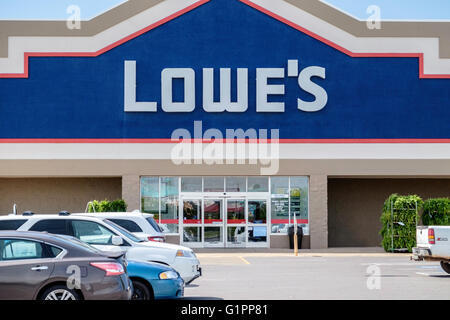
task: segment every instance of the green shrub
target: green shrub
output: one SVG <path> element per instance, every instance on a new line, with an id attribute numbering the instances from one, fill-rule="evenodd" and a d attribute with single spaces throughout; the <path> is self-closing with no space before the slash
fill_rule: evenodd
<path id="1" fill-rule="evenodd" d="M 92 201 L 92 205 L 89 205 L 88 212 L 94 212 L 94 208 L 96 213 L 97 212 L 126 212 L 127 208 L 127 205 L 124 200 L 120 199 L 116 199 L 118 200 L 111 201 L 105 200 L 101 201 L 97 201 L 97 200 Z"/>
<path id="2" fill-rule="evenodd" d="M 450 225 L 450 198 L 436 198 L 434 199 L 429 199 L 424 202 L 422 218 L 422 223 L 425 225 Z"/>
<path id="3" fill-rule="evenodd" d="M 409 253 L 416 244 L 416 219 L 419 219 L 418 212 L 423 206 L 423 201 L 419 196 L 415 195 L 402 196 L 397 194 L 391 194 L 385 202 L 383 208 L 383 212 L 381 216 L 382 228 L 379 234 L 383 237 L 382 241 L 382 245 L 385 251 L 391 251 L 397 249 L 408 249 Z M 392 222 L 391 209 L 391 204 L 393 207 L 393 220 Z M 392 249 L 392 231 L 394 236 Z M 403 226 L 395 222 L 400 222 L 404 224 Z M 417 204 L 417 213 L 416 210 L 416 202 Z M 393 228 L 392 227 L 393 221 L 394 223 Z"/>

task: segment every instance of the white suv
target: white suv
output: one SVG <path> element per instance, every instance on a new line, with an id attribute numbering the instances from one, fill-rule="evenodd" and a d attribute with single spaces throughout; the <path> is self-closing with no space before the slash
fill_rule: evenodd
<path id="1" fill-rule="evenodd" d="M 153 218 L 152 214 L 143 213 L 139 212 L 98 212 L 96 213 L 77 213 L 72 215 L 81 216 L 89 216 L 96 217 L 105 218 L 115 223 L 133 234 L 142 240 L 146 240 L 160 242 L 165 242 L 165 235 L 156 222 Z"/>
<path id="2" fill-rule="evenodd" d="M 136 260 L 162 263 L 170 266 L 179 272 L 184 281 L 188 284 L 201 275 L 200 263 L 194 253 L 190 248 L 164 243 L 141 240 L 121 227 L 107 219 L 99 217 L 95 218 L 88 216 L 76 216 L 65 213 L 58 215 L 22 215 L 4 216 L 0 217 L 0 230 L 37 231 L 73 236 L 104 251 L 111 251 L 122 250 L 126 251 L 126 258 L 129 260 Z"/>

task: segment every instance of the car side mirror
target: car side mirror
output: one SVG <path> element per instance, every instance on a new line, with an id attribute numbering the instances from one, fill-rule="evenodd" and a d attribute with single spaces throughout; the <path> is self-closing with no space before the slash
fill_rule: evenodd
<path id="1" fill-rule="evenodd" d="M 112 236 L 111 242 L 112 240 L 112 245 L 116 246 L 120 246 L 124 244 L 122 237 L 115 235 L 116 236 Z"/>

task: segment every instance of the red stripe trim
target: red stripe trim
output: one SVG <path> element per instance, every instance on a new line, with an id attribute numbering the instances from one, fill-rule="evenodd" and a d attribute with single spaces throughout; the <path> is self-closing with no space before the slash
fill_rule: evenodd
<path id="1" fill-rule="evenodd" d="M 205 219 L 204 222 L 204 224 L 212 224 L 216 222 L 222 223 L 224 221 L 220 219 Z"/>
<path id="2" fill-rule="evenodd" d="M 334 48 L 339 51 L 344 53 L 351 57 L 407 57 L 411 58 L 411 57 L 419 59 L 419 78 L 438 78 L 442 79 L 446 78 L 450 78 L 450 74 L 437 74 L 439 75 L 431 74 L 424 74 L 424 62 L 423 64 L 424 57 L 424 53 L 355 53 L 331 41 L 324 38 L 313 32 L 312 32 L 305 28 L 300 26 L 295 23 L 272 12 L 248 0 L 238 0 L 243 3 L 283 23 L 316 39 Z"/>
<path id="3" fill-rule="evenodd" d="M 172 224 L 177 224 L 179 223 L 178 219 L 161 219 L 161 223 Z"/>
<path id="4" fill-rule="evenodd" d="M 0 143 L 121 143 L 125 144 L 142 143 L 148 143 L 173 144 L 181 142 L 184 143 L 211 143 L 214 141 L 218 143 L 276 143 L 278 140 L 264 139 L 223 139 L 219 140 L 199 139 L 186 139 L 182 140 L 162 139 L 99 139 L 44 139 L 40 138 L 22 139 L 14 139 L 8 138 L 6 139 L 0 139 Z M 282 144 L 347 144 L 388 143 L 450 143 L 450 139 L 279 139 L 278 142 Z"/>
<path id="5" fill-rule="evenodd" d="M 24 52 L 24 73 L 18 74 L 14 73 L 4 74 L 0 74 L 0 78 L 29 78 L 29 67 L 28 69 L 29 61 L 29 57 L 96 57 L 124 43 L 137 37 L 174 19 L 206 3 L 211 0 L 201 0 L 179 11 L 172 14 L 165 18 L 154 23 L 143 29 L 138 31 L 95 52 Z"/>
<path id="6" fill-rule="evenodd" d="M 246 220 L 244 219 L 227 219 L 227 223 L 230 224 L 245 224 L 246 222 Z"/>
<path id="7" fill-rule="evenodd" d="M 201 224 L 201 220 L 195 219 L 186 219 L 182 221 L 184 222 L 182 223 L 187 224 Z"/>
<path id="8" fill-rule="evenodd" d="M 289 223 L 289 219 L 272 219 L 271 222 L 273 224 L 282 224 L 293 223 L 294 221 L 292 217 L 290 222 Z M 297 223 L 302 224 L 308 224 L 308 219 L 297 219 Z"/>

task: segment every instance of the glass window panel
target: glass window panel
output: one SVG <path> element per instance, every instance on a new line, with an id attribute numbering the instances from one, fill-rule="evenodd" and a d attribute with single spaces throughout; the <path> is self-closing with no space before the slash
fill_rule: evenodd
<path id="1" fill-rule="evenodd" d="M 178 224 L 179 202 L 179 181 L 178 177 L 161 177 L 161 214 L 160 212 L 161 223 L 168 224 Z"/>
<path id="2" fill-rule="evenodd" d="M 248 222 L 251 223 L 258 224 L 262 224 L 266 223 L 266 201 L 264 200 L 249 200 L 248 203 Z"/>
<path id="3" fill-rule="evenodd" d="M 201 223 L 201 201 L 199 200 L 184 200 L 183 203 L 183 221 L 185 224 L 194 223 Z"/>
<path id="4" fill-rule="evenodd" d="M 215 200 L 205 199 L 204 202 L 204 223 L 207 224 L 215 223 L 219 222 L 221 223 L 223 218 L 222 215 L 222 211 L 223 201 L 221 200 Z"/>
<path id="5" fill-rule="evenodd" d="M 204 177 L 204 192 L 224 192 L 224 177 Z"/>
<path id="6" fill-rule="evenodd" d="M 159 177 L 141 177 L 141 208 L 142 212 L 154 214 L 155 219 L 159 220 Z"/>
<path id="7" fill-rule="evenodd" d="M 164 233 L 178 233 L 179 231 L 178 224 L 174 224 L 163 223 L 159 224 L 159 225 Z"/>
<path id="8" fill-rule="evenodd" d="M 248 229 L 248 242 L 266 242 L 267 240 L 267 230 L 266 226 L 249 226 Z"/>
<path id="9" fill-rule="evenodd" d="M 245 225 L 245 201 L 243 200 L 227 200 L 227 223 L 232 224 L 239 224 L 244 223 Z"/>
<path id="10" fill-rule="evenodd" d="M 32 259 L 44 258 L 42 246 L 40 243 L 34 241 L 14 239 L 7 239 L 5 240 L 0 240 L 0 246 L 1 250 L 0 255 L 0 260 L 9 260 Z"/>
<path id="11" fill-rule="evenodd" d="M 144 219 L 146 219 L 146 220 L 152 227 L 156 232 L 163 232 L 163 231 L 159 225 L 154 219 L 155 218 L 149 217 L 148 217 Z"/>
<path id="12" fill-rule="evenodd" d="M 30 228 L 30 231 L 46 232 L 54 234 L 68 235 L 72 235 L 69 231 L 67 227 L 67 220 L 63 219 L 49 219 L 47 220 L 41 220 L 39 221 Z"/>
<path id="13" fill-rule="evenodd" d="M 246 177 L 226 177 L 226 192 L 246 192 Z"/>
<path id="14" fill-rule="evenodd" d="M 0 230 L 16 230 L 22 226 L 28 220 L 21 219 L 17 219 L 19 220 L 8 220 L 0 221 Z"/>
<path id="15" fill-rule="evenodd" d="M 74 236 L 80 240 L 86 243 L 93 245 L 112 245 L 112 237 L 116 235 L 101 225 L 95 222 L 79 220 L 72 220 L 72 227 L 74 232 Z"/>
<path id="16" fill-rule="evenodd" d="M 204 227 L 204 241 L 210 243 L 223 242 L 222 227 Z"/>
<path id="17" fill-rule="evenodd" d="M 248 192 L 268 192 L 268 177 L 248 177 Z"/>
<path id="18" fill-rule="evenodd" d="M 179 192 L 178 193 L 179 188 L 178 184 L 179 178 L 177 177 L 161 177 L 161 197 L 172 196 L 178 196 Z"/>
<path id="19" fill-rule="evenodd" d="M 202 178 L 200 177 L 182 177 L 181 180 L 181 191 L 184 192 L 202 192 Z"/>
<path id="20" fill-rule="evenodd" d="M 271 177 L 271 222 L 272 226 L 271 233 L 287 233 L 287 224 L 289 221 L 289 177 Z"/>
<path id="21" fill-rule="evenodd" d="M 109 220 L 125 229 L 130 232 L 134 233 L 135 232 L 143 232 L 143 231 L 134 221 L 123 219 L 107 219 Z"/>
<path id="22" fill-rule="evenodd" d="M 201 227 L 184 227 L 183 230 L 183 240 L 184 242 L 195 243 L 202 242 L 201 235 Z"/>
<path id="23" fill-rule="evenodd" d="M 271 200 L 271 220 L 272 224 L 277 223 L 288 223 L 289 215 L 289 196 L 287 195 L 278 195 L 276 196 L 272 195 Z"/>
<path id="24" fill-rule="evenodd" d="M 288 232 L 288 227 L 289 227 L 288 223 L 278 224 L 273 224 L 272 222 L 271 227 L 271 231 L 272 233 L 287 234 Z"/>
<path id="25" fill-rule="evenodd" d="M 232 245 L 244 245 L 246 241 L 246 238 L 245 227 L 232 226 L 228 226 L 227 229 L 227 242 Z"/>
<path id="26" fill-rule="evenodd" d="M 274 195 L 288 195 L 289 193 L 289 177 L 271 177 L 271 194 Z"/>
<path id="27" fill-rule="evenodd" d="M 290 186 L 290 194 L 291 218 L 295 214 L 297 219 L 303 220 L 297 223 L 308 223 L 308 177 L 291 177 Z"/>
<path id="28" fill-rule="evenodd" d="M 58 256 L 63 250 L 59 248 L 53 246 L 47 245 L 48 250 L 49 248 L 50 253 L 50 257 L 52 257 L 53 258 Z"/>

